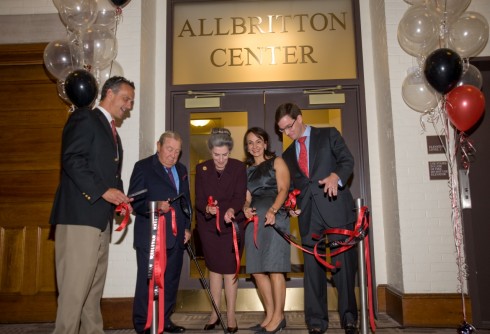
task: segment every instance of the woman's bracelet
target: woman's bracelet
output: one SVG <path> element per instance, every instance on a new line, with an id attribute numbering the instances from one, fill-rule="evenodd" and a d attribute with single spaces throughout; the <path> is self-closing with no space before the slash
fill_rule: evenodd
<path id="1" fill-rule="evenodd" d="M 278 210 L 271 206 L 270 209 L 270 211 L 271 209 L 273 213 L 276 214 L 277 214 Z"/>

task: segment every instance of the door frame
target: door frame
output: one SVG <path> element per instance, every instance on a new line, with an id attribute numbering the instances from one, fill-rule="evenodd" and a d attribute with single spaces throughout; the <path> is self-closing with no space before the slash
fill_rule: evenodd
<path id="1" fill-rule="evenodd" d="M 278 156 L 282 154 L 282 143 L 276 128 L 274 118 L 276 108 L 281 103 L 289 101 L 296 102 L 301 109 L 341 109 L 349 112 L 342 112 L 342 130 L 343 136 L 356 161 L 354 175 L 354 180 L 350 180 L 351 190 L 355 198 L 359 197 L 364 199 L 365 205 L 370 206 L 369 165 L 366 127 L 361 88 L 353 85 L 334 90 L 337 93 L 346 94 L 345 103 L 309 105 L 309 91 L 324 89 L 326 87 L 307 87 L 255 89 L 235 89 L 214 91 L 214 95 L 210 92 L 193 91 L 191 95 L 188 91 L 171 92 L 171 105 L 170 120 L 167 124 L 167 129 L 176 131 L 182 136 L 183 141 L 181 162 L 191 171 L 190 158 L 185 152 L 190 152 L 190 134 L 189 125 L 191 113 L 200 113 L 240 111 L 248 111 L 248 127 L 255 126 L 263 127 L 269 134 L 272 146 Z M 197 94 L 201 96 L 218 96 L 220 100 L 219 107 L 185 109 L 185 99 L 195 99 Z M 180 285 L 181 289 L 195 289 L 200 288 L 199 280 L 190 278 L 190 259 L 185 256 Z M 288 278 L 287 287 L 303 287 L 303 278 Z M 254 286 L 250 279 L 239 281 L 239 288 L 250 288 Z M 235 138 L 235 149 L 241 149 L 241 139 Z M 374 263 L 372 276 L 375 283 Z"/>

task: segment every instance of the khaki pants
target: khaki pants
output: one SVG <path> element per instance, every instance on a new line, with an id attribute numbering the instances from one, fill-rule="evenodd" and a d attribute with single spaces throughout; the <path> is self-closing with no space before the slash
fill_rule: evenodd
<path id="1" fill-rule="evenodd" d="M 56 273 L 59 296 L 57 314 L 54 334 L 95 334 L 104 333 L 100 304 L 108 266 L 108 256 L 110 237 L 110 223 L 103 232 L 97 228 L 87 226 L 69 225 L 56 225 L 55 248 Z"/>

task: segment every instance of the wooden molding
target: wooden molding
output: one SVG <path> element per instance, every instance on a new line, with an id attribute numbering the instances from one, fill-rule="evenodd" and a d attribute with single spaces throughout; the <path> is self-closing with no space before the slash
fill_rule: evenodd
<path id="1" fill-rule="evenodd" d="M 43 54 L 47 43 L 37 43 L 33 44 L 12 44 L 0 45 L 0 65 L 30 65 L 34 64 L 37 65 L 43 64 Z"/>
<path id="2" fill-rule="evenodd" d="M 384 312 L 405 327 L 452 327 L 456 328 L 463 320 L 462 305 L 462 298 L 460 293 L 417 294 L 404 294 L 387 285 L 379 285 L 378 292 L 379 311 Z M 465 294 L 465 304 L 467 321 L 471 323 L 471 302 L 469 297 Z"/>

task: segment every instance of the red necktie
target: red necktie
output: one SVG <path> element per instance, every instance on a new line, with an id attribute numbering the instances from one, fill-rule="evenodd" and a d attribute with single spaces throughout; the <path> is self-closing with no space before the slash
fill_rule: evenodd
<path id="1" fill-rule="evenodd" d="M 166 170 L 171 182 L 173 185 L 176 190 L 177 188 L 176 189 L 176 184 L 171 168 L 166 168 L 165 166 L 165 170 Z"/>
<path id="2" fill-rule="evenodd" d="M 300 168 L 307 177 L 309 176 L 308 167 L 308 154 L 305 143 L 307 137 L 305 136 L 298 138 L 298 140 L 300 144 L 300 150 L 298 162 Z"/>
<path id="3" fill-rule="evenodd" d="M 113 137 L 114 141 L 117 147 L 117 133 L 115 125 L 115 121 L 113 120 L 111 120 L 111 125 Z"/>

